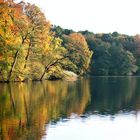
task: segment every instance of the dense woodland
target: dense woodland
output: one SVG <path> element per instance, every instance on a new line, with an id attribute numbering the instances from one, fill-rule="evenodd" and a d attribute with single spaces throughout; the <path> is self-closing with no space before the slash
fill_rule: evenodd
<path id="1" fill-rule="evenodd" d="M 140 72 L 140 35 L 130 36 L 122 34 L 120 34 L 117 32 L 110 33 L 106 34 L 104 33 L 94 34 L 93 32 L 85 31 L 79 31 L 78 33 L 82 34 L 84 37 L 87 43 L 89 48 L 93 53 L 92 57 L 91 58 L 91 62 L 88 69 L 87 73 L 94 75 L 102 76 L 107 75 L 115 76 L 130 75 L 138 75 Z M 59 26 L 54 26 L 52 30 L 55 31 L 55 36 L 61 38 L 63 41 L 63 46 L 67 46 L 67 39 L 66 37 L 75 32 L 72 30 L 64 29 Z"/>
<path id="2" fill-rule="evenodd" d="M 0 3 L 0 81 L 16 81 L 33 80 L 37 80 L 63 78 L 67 74 L 66 71 L 71 71 L 79 75 L 84 74 L 87 70 L 90 63 L 90 59 L 92 55 L 92 51 L 89 50 L 87 43 L 84 37 L 79 33 L 73 33 L 66 37 L 68 42 L 67 47 L 62 46 L 62 41 L 59 37 L 55 37 L 55 32 L 51 31 L 52 26 L 48 20 L 46 20 L 45 16 L 38 7 L 29 3 L 19 2 L 21 3 L 16 3 L 11 0 L 1 0 Z"/>
<path id="3" fill-rule="evenodd" d="M 140 73 L 140 35 L 131 36 L 120 34 L 116 32 L 107 34 L 95 34 L 91 32 L 87 31 L 83 31 L 75 32 L 68 29 L 64 29 L 59 26 L 52 26 L 40 9 L 40 8 L 35 5 L 28 3 L 22 2 L 16 3 L 12 0 L 0 0 L 0 81 L 4 82 L 15 81 L 36 80 L 65 78 L 68 74 L 68 72 L 72 72 L 78 75 L 90 74 L 95 75 L 132 75 Z"/>

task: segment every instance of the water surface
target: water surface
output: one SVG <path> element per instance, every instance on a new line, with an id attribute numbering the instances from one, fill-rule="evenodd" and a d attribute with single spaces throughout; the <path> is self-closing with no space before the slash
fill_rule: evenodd
<path id="1" fill-rule="evenodd" d="M 76 139 L 85 140 L 130 140 L 139 140 L 140 120 L 140 77 L 89 77 L 87 78 L 82 78 L 75 81 L 50 81 L 38 82 L 18 83 L 0 84 L 0 140 L 78 140 Z"/>

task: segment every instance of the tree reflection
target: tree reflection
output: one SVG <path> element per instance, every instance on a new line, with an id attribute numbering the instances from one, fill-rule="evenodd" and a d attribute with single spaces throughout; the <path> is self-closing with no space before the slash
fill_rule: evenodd
<path id="1" fill-rule="evenodd" d="M 123 112 L 128 112 L 133 111 L 137 114 L 140 109 L 140 79 L 135 77 L 95 77 L 93 78 L 82 78 L 74 82 L 58 81 L 30 82 L 26 83 L 18 83 L 0 84 L 0 140 L 40 140 L 45 133 L 45 125 L 51 122 L 55 123 L 56 122 L 63 118 L 69 118 L 73 112 L 74 113 L 80 116 L 84 114 L 89 115 L 96 112 L 99 114 L 109 114 L 113 116 L 118 113 Z"/>
<path id="2" fill-rule="evenodd" d="M 16 83 L 4 84 L 0 84 L 0 92 L 1 90 L 0 97 L 0 140 L 25 140 L 29 139 L 34 140 L 40 140 L 45 133 L 45 124 L 51 121 L 56 121 L 64 117 L 70 117 L 71 113 L 83 114 L 86 107 L 90 99 L 90 95 L 89 82 L 88 80 L 80 80 L 75 82 L 57 81 L 50 82 L 50 81 L 39 83 L 41 82 L 27 83 Z"/>
<path id="3" fill-rule="evenodd" d="M 90 81 L 91 88 L 90 88 L 92 95 L 91 93 L 91 98 L 92 102 L 91 103 L 87 108 L 86 110 L 89 111 L 96 111 L 100 114 L 108 114 L 115 115 L 116 113 L 123 112 L 138 111 L 140 108 L 140 106 L 138 106 L 140 101 L 140 89 L 139 84 L 140 86 L 140 81 L 139 77 L 94 77 L 96 78 L 92 78 Z"/>

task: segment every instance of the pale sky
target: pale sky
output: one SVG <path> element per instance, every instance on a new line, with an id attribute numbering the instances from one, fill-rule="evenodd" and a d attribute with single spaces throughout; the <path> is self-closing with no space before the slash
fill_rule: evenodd
<path id="1" fill-rule="evenodd" d="M 31 3 L 35 3 L 37 5 L 44 11 L 47 18 L 51 23 L 55 25 L 59 25 L 64 28 L 72 29 L 77 31 L 80 30 L 87 30 L 91 31 L 95 33 L 107 33 L 117 31 L 121 33 L 132 35 L 140 33 L 140 0 L 24 0 Z"/>

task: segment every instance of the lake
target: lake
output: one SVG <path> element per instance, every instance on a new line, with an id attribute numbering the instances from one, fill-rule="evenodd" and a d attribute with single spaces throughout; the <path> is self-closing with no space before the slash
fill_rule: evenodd
<path id="1" fill-rule="evenodd" d="M 76 81 L 50 81 L 38 82 L 16 83 L 1 83 L 0 86 L 0 140 L 94 140 L 139 140 L 140 120 L 140 77 L 87 77 L 85 78 L 81 78 Z"/>

